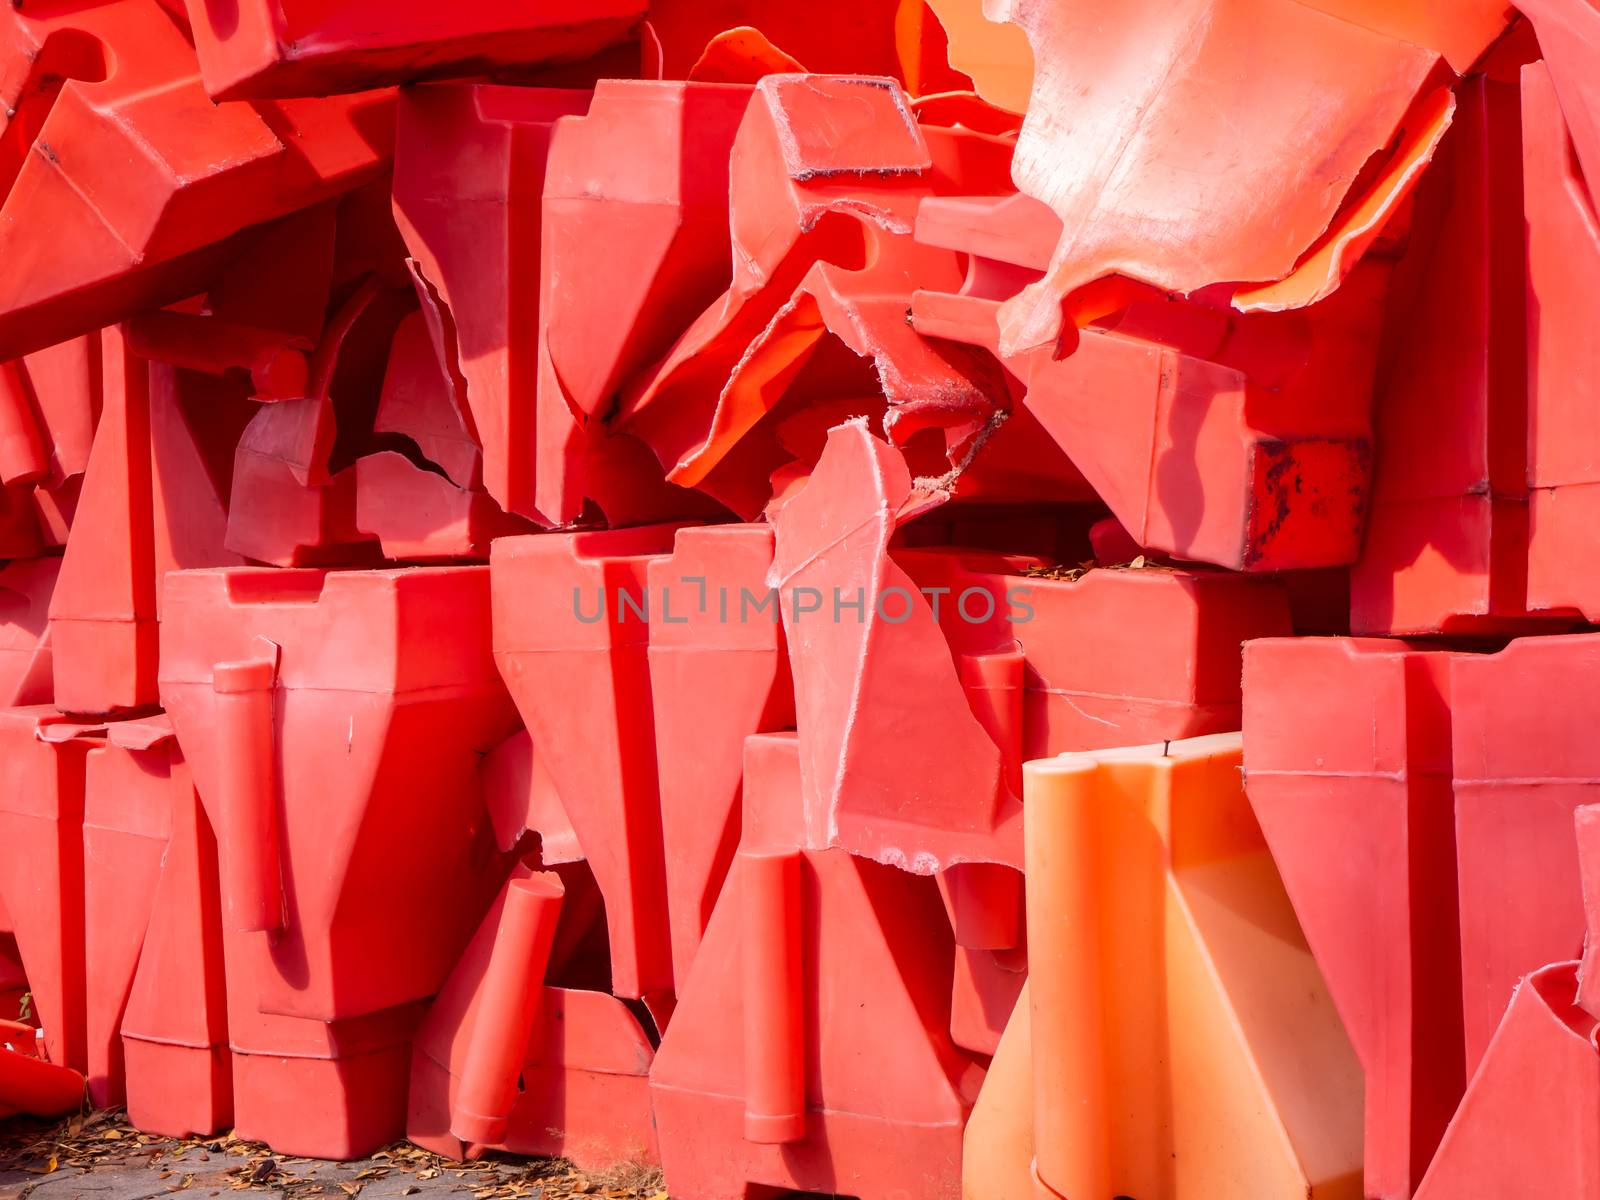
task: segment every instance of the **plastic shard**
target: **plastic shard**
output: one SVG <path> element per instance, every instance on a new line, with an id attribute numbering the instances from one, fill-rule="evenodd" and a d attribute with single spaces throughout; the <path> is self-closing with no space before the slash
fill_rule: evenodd
<path id="1" fill-rule="evenodd" d="M 1434 100 L 1437 54 L 1289 0 L 1185 0 L 1179 5 L 1144 3 L 1118 6 L 1113 15 L 1095 7 L 1062 7 L 1039 0 L 990 3 L 989 15 L 1013 21 L 1029 35 L 1036 63 L 1032 103 L 1018 143 L 1014 175 L 1021 189 L 1049 204 L 1064 228 L 1045 277 L 1005 305 L 1000 341 L 1007 354 L 1054 347 L 1062 332 L 1062 302 L 1070 292 L 1117 272 L 1170 292 L 1189 293 L 1216 283 L 1283 280 L 1315 244 L 1337 232 L 1337 220 L 1369 162 L 1415 119 L 1442 133 Z M 1323 151 L 1292 179 L 1281 174 L 1281 161 L 1299 159 L 1308 144 Z M 1433 143 L 1424 137 L 1407 157 L 1430 155 Z M 1255 46 L 1274 45 L 1270 61 L 1257 57 Z M 1406 192 L 1391 186 L 1390 208 Z M 1057 114 L 1074 111 L 1070 125 Z"/>
<path id="2" fill-rule="evenodd" d="M 978 717 L 925 597 L 889 554 L 889 542 L 901 517 L 917 506 L 909 473 L 898 453 L 856 420 L 833 429 L 815 473 L 774 515 L 776 551 L 768 581 L 782 614 L 794 683 L 804 801 L 828 829 L 828 843 L 922 874 L 969 859 L 1019 864 L 1020 810 L 1005 786 L 1001 749 Z M 910 761 L 902 750 L 913 738 L 922 750 Z"/>

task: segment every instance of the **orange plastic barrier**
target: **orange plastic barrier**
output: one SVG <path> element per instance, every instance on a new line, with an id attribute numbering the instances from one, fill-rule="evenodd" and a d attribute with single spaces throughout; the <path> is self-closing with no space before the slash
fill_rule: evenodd
<path id="1" fill-rule="evenodd" d="M 1124 1195 L 1158 1200 L 1239 1193 L 1255 1197 L 1361 1197 L 1360 1071 L 1239 785 L 1240 736 L 1224 734 L 1155 746 L 1037 760 L 1025 766 L 1030 978 L 995 1056 L 966 1132 L 962 1187 L 969 1200 Z"/>

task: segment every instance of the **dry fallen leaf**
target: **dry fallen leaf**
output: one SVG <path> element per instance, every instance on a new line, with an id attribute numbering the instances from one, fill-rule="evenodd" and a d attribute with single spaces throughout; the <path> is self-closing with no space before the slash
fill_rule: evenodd
<path id="1" fill-rule="evenodd" d="M 1087 561 L 1072 567 L 1061 564 L 1042 566 L 1031 566 L 1024 569 L 1023 573 L 1024 577 L 1071 582 L 1075 582 L 1095 568 L 1096 564 L 1091 561 Z"/>
<path id="2" fill-rule="evenodd" d="M 73 1117 L 56 1124 L 19 1119 L 0 1130 L 0 1151 L 21 1169 L 40 1175 L 59 1170 L 92 1173 L 106 1168 L 139 1165 L 148 1169 L 152 1193 L 158 1180 L 172 1197 L 183 1191 L 275 1191 L 288 1200 L 326 1200 L 327 1195 L 353 1200 L 369 1180 L 401 1175 L 399 1196 L 419 1198 L 432 1190 L 464 1198 L 469 1190 L 492 1200 L 666 1200 L 658 1169 L 627 1163 L 616 1171 L 588 1176 L 559 1159 L 519 1159 L 492 1153 L 471 1163 L 456 1161 L 404 1142 L 374 1153 L 374 1163 L 358 1165 L 355 1186 L 314 1179 L 321 1164 L 276 1156 L 268 1147 L 227 1133 L 204 1138 L 168 1139 L 141 1133 L 128 1124 L 122 1110 L 103 1110 Z M 219 1153 L 231 1156 L 224 1162 L 211 1161 L 202 1175 L 184 1174 Z"/>

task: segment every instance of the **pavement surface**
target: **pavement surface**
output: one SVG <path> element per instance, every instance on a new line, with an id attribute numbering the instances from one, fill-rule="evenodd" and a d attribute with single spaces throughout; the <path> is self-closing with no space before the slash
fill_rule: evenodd
<path id="1" fill-rule="evenodd" d="M 401 1142 L 364 1160 L 345 1163 L 279 1157 L 263 1146 L 231 1137 L 177 1140 L 142 1134 L 126 1124 L 124 1113 L 111 1109 L 53 1123 L 20 1117 L 0 1121 L 0 1200 L 152 1200 L 182 1192 L 185 1200 L 308 1200 L 320 1196 L 332 1200 L 399 1200 L 413 1197 L 470 1196 L 477 1200 L 669 1200 L 657 1172 L 646 1167 L 627 1168 L 608 1176 L 584 1175 L 562 1161 L 495 1157 L 459 1164 Z"/>

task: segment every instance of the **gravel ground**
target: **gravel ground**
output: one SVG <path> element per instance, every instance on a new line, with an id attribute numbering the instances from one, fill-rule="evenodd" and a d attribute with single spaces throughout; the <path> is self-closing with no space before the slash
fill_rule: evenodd
<path id="1" fill-rule="evenodd" d="M 231 1137 L 179 1140 L 144 1135 L 126 1124 L 124 1113 L 115 1110 L 82 1115 L 56 1124 L 21 1117 L 0 1121 L 0 1200 L 151 1200 L 183 1191 L 186 1200 L 211 1200 L 240 1191 L 254 1194 L 237 1200 L 347 1200 L 398 1200 L 403 1197 L 471 1196 L 476 1200 L 567 1200 L 572 1197 L 609 1200 L 668 1200 L 658 1172 L 645 1168 L 622 1171 L 611 1177 L 586 1176 L 562 1161 L 491 1157 L 474 1163 L 456 1163 L 401 1142 L 364 1160 L 346 1163 L 278 1157 L 264 1146 Z"/>

